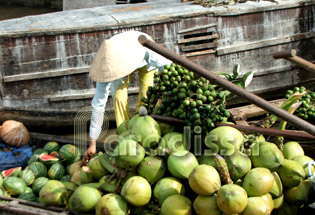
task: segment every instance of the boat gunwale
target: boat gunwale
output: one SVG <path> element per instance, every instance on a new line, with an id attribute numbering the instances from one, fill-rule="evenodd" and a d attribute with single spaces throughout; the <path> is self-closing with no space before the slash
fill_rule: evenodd
<path id="1" fill-rule="evenodd" d="M 211 16 L 216 17 L 237 16 L 251 13 L 255 13 L 289 9 L 293 8 L 304 7 L 312 5 L 315 5 L 315 0 L 288 0 L 290 1 L 279 0 L 279 4 L 274 3 L 269 1 L 262 4 L 262 0 L 259 4 L 256 2 L 249 2 L 232 5 L 227 7 L 207 8 L 199 5 L 195 5 L 195 8 L 200 7 L 198 11 L 193 10 L 182 13 L 173 13 L 169 12 L 164 14 L 161 11 L 160 15 L 155 14 L 152 19 L 138 20 L 134 22 L 120 22 L 115 18 L 115 14 L 105 13 L 101 17 L 109 16 L 117 23 L 106 25 L 106 23 L 93 25 L 94 26 L 83 26 L 66 28 L 46 29 L 28 28 L 21 31 L 4 31 L 0 32 L 0 38 L 13 38 L 37 36 L 69 34 L 84 33 L 108 30 L 115 30 L 125 28 L 130 28 L 174 22 L 188 18 L 199 16 Z M 95 11 L 100 10 L 96 8 L 105 8 L 109 9 L 114 8 L 119 8 L 126 5 L 116 5 L 114 6 L 108 6 L 92 8 L 79 9 L 77 10 Z M 29 19 L 36 16 L 28 16 L 10 20 L 8 22 L 17 22 L 22 19 Z M 173 3 L 172 5 L 187 7 L 188 3 L 190 7 L 194 7 L 188 2 L 186 3 Z M 160 10 L 160 8 L 149 8 L 153 10 Z M 62 11 L 55 14 L 64 12 L 69 13 L 69 11 Z M 138 11 L 128 11 L 131 14 Z M 44 14 L 42 15 L 37 15 L 36 17 L 48 15 Z M 0 21 L 0 24 L 7 21 L 9 20 L 4 20 L 5 21 Z M 148 4 L 150 3 L 143 3 L 143 5 Z"/>

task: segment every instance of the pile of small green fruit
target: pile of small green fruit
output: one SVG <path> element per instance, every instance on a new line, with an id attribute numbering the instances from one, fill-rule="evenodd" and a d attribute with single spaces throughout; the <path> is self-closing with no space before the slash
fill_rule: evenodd
<path id="1" fill-rule="evenodd" d="M 147 93 L 147 98 L 142 97 L 142 101 L 146 107 L 149 114 L 154 114 L 175 117 L 184 120 L 190 126 L 201 126 L 204 132 L 211 130 L 215 127 L 215 122 L 219 122 L 226 121 L 231 116 L 230 112 L 226 109 L 226 91 L 222 88 L 216 85 L 212 84 L 207 80 L 179 65 L 173 63 L 170 65 L 166 65 L 162 72 L 155 72 L 154 77 L 154 86 L 149 86 Z"/>
<path id="2" fill-rule="evenodd" d="M 288 90 L 285 95 L 286 98 L 288 98 L 295 93 L 302 93 L 306 92 L 306 94 L 300 99 L 301 103 L 300 107 L 294 112 L 294 114 L 303 119 L 313 124 L 315 124 L 315 92 L 308 90 L 303 86 L 299 87 L 294 87 L 292 90 Z"/>

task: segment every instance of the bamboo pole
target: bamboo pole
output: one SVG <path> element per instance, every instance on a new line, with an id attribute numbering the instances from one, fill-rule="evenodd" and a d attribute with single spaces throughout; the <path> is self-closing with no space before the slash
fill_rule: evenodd
<path id="1" fill-rule="evenodd" d="M 315 136 L 315 126 L 303 120 L 272 104 L 260 97 L 234 84 L 210 71 L 191 61 L 177 54 L 154 42 L 149 40 L 142 34 L 138 39 L 141 44 L 146 47 L 173 61 L 174 62 L 179 64 L 192 71 L 209 80 L 213 83 L 218 85 L 240 97 L 241 97 L 271 113 L 305 131 Z"/>

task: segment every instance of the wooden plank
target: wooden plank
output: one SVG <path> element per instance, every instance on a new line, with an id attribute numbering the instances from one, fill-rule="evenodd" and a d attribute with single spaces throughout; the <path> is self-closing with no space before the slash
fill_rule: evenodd
<path id="1" fill-rule="evenodd" d="M 249 105 L 230 109 L 229 110 L 233 116 L 234 117 L 236 118 L 236 121 L 238 121 L 242 119 L 247 119 L 253 117 L 259 116 L 267 113 L 266 111 L 261 108 L 260 108 L 253 104 Z M 285 100 L 286 99 L 280 99 L 276 100 L 270 101 L 270 103 L 275 105 L 279 107 Z"/>
<path id="2" fill-rule="evenodd" d="M 194 31 L 196 31 L 209 28 L 214 27 L 218 26 L 217 25 L 217 23 L 212 23 L 212 24 L 201 26 L 194 27 L 182 30 L 180 30 L 179 29 L 178 34 L 183 34 L 188 33 Z"/>
<path id="3" fill-rule="evenodd" d="M 95 93 L 88 92 L 86 93 L 81 93 L 69 95 L 57 95 L 51 96 L 49 97 L 49 101 L 54 102 L 65 101 L 74 100 L 89 99 L 93 98 L 94 94 Z M 135 94 L 139 93 L 139 87 L 133 87 L 128 89 L 128 94 Z M 111 96 L 111 90 L 109 95 Z"/>
<path id="4" fill-rule="evenodd" d="M 184 54 L 185 57 L 190 57 L 202 55 L 213 54 L 214 54 L 217 52 L 213 49 L 209 49 L 211 50 L 206 50 L 193 52 L 187 53 Z"/>
<path id="5" fill-rule="evenodd" d="M 216 39 L 218 38 L 218 34 L 215 34 L 207 36 L 195 37 L 187 39 L 180 39 L 178 40 L 178 44 L 181 44 L 191 42 L 206 40 Z"/>
<path id="6" fill-rule="evenodd" d="M 45 78 L 48 78 L 61 76 L 77 74 L 86 73 L 89 71 L 89 67 L 82 67 L 80 68 L 74 68 L 57 70 L 41 72 L 36 72 L 24 74 L 15 75 L 5 76 L 3 78 L 5 83 L 6 82 L 12 82 L 30 80 Z"/>
<path id="7" fill-rule="evenodd" d="M 208 43 L 196 45 L 182 46 L 181 45 L 181 50 L 184 52 L 189 51 L 202 50 L 206 49 L 215 48 L 217 47 L 217 42 L 211 42 L 213 43 Z"/>
<path id="8" fill-rule="evenodd" d="M 244 42 L 243 44 L 239 45 L 230 46 L 222 47 L 217 48 L 217 53 L 219 56 L 238 52 L 246 51 L 254 49 L 264 48 L 265 47 L 278 45 L 292 42 L 304 39 L 314 38 L 315 36 L 315 32 L 305 32 L 307 33 L 294 34 L 296 35 L 280 37 L 269 39 L 252 42 Z"/>

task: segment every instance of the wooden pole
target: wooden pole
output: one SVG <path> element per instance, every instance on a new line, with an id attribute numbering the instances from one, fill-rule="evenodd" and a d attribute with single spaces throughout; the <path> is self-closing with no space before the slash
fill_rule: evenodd
<path id="1" fill-rule="evenodd" d="M 218 85 L 231 92 L 238 96 L 239 96 L 254 104 L 271 113 L 305 131 L 315 136 L 315 126 L 300 118 L 291 114 L 284 110 L 272 104 L 260 97 L 236 85 L 212 72 L 189 60 L 177 54 L 154 42 L 149 40 L 142 34 L 138 39 L 141 44 L 146 47 L 173 61 L 174 62 L 179 64 L 192 71 L 209 80 L 213 83 Z"/>

